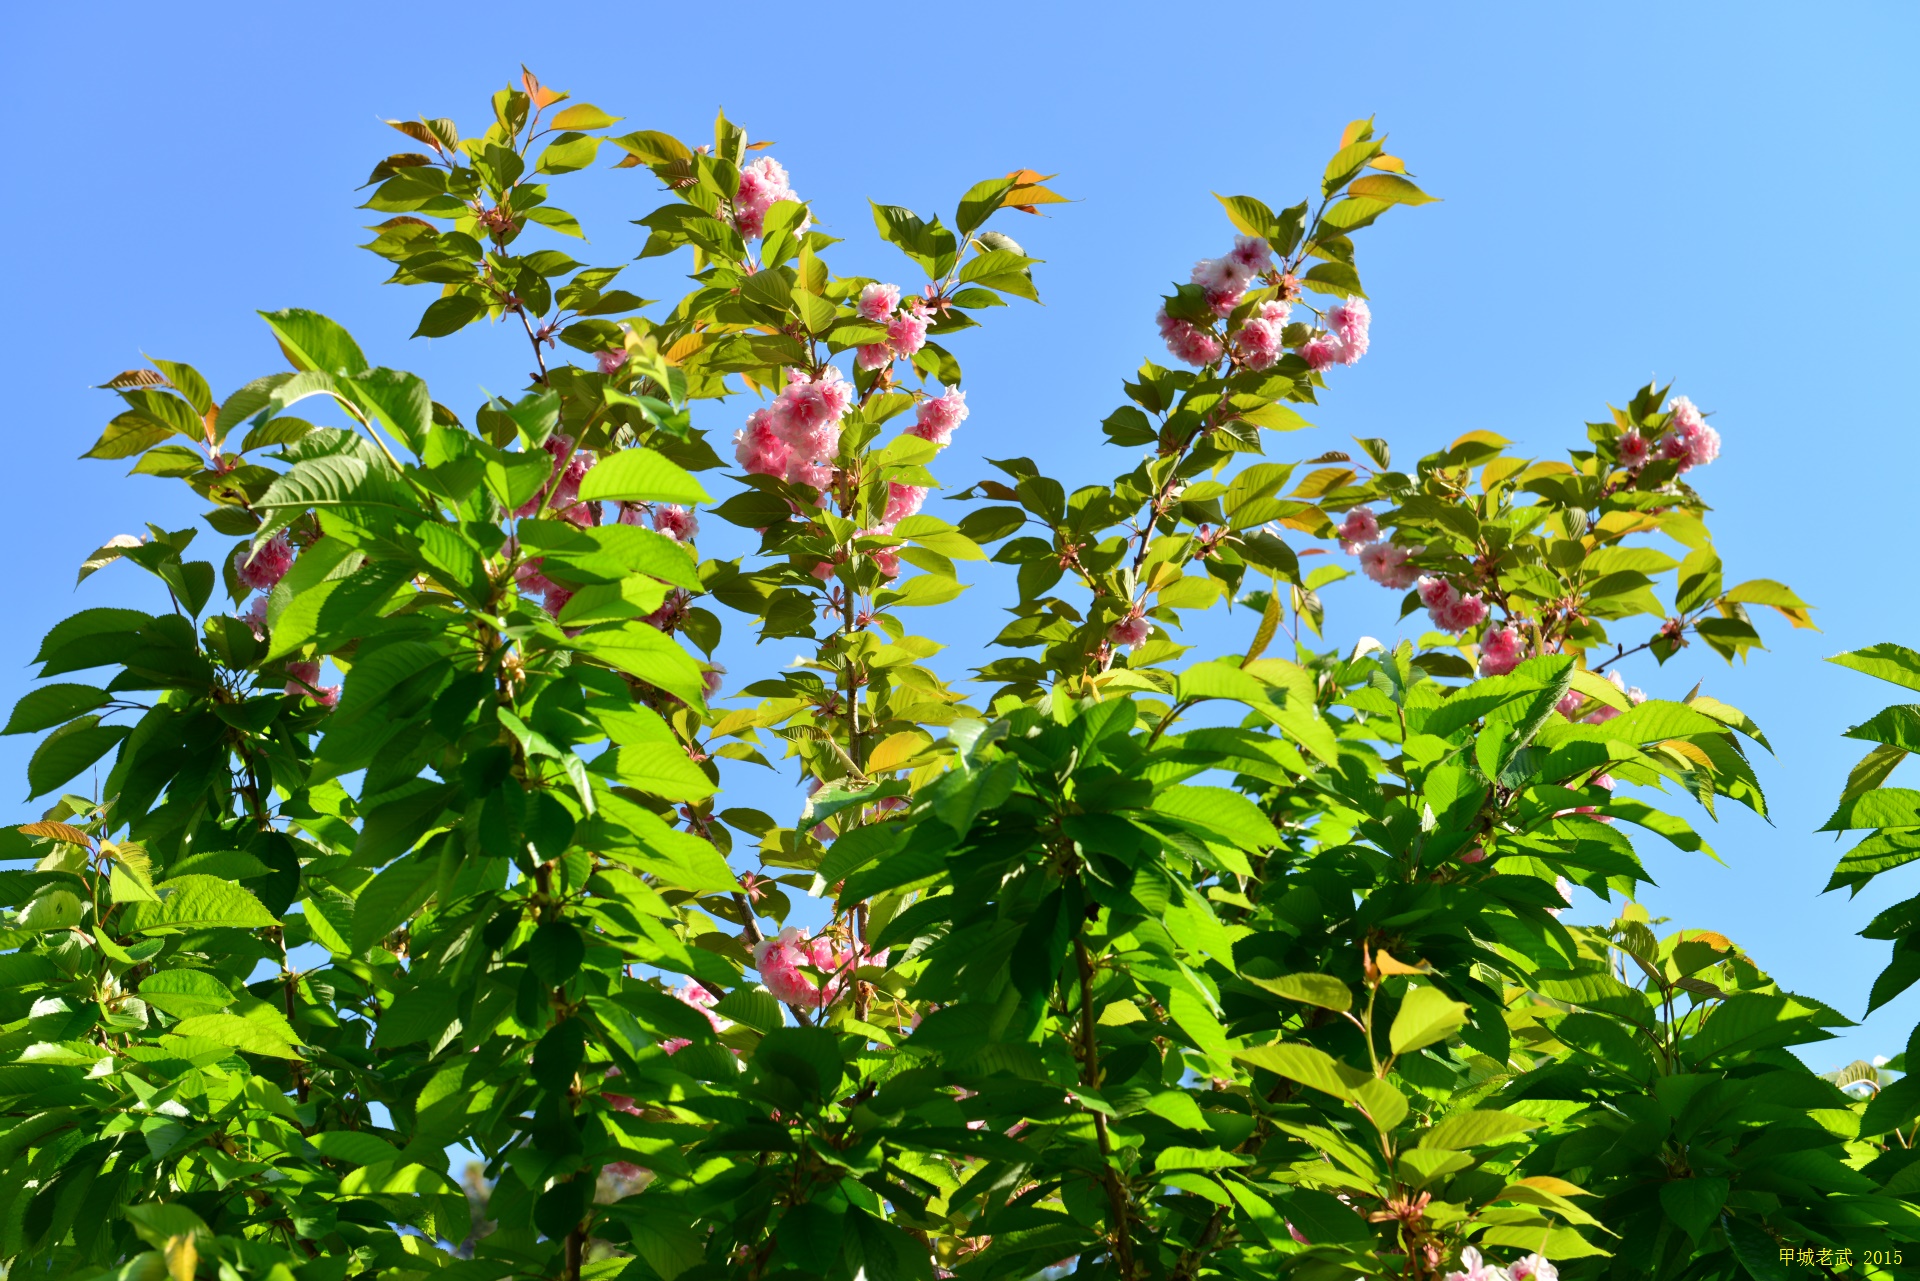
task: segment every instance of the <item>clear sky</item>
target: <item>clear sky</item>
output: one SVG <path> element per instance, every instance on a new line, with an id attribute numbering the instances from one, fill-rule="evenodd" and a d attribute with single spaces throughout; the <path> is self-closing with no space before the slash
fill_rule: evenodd
<path id="1" fill-rule="evenodd" d="M 873 236 L 866 198 L 944 213 L 974 180 L 1031 166 L 1078 202 L 1005 228 L 1036 255 L 1044 308 L 1010 307 L 955 342 L 974 414 L 939 467 L 951 489 L 985 474 L 978 458 L 1028 454 L 1072 488 L 1126 467 L 1097 431 L 1127 373 L 1159 349 L 1150 320 L 1160 294 L 1232 235 L 1209 191 L 1258 195 L 1276 207 L 1305 197 L 1346 120 L 1372 114 L 1439 205 L 1390 214 L 1359 243 L 1376 322 L 1368 358 L 1334 375 L 1314 432 L 1279 442 L 1278 456 L 1310 456 L 1356 435 L 1386 437 L 1404 462 L 1478 427 L 1546 456 L 1579 442 L 1582 424 L 1657 375 L 1713 413 L 1726 452 L 1700 479 L 1731 578 L 1776 577 L 1817 606 L 1818 635 L 1763 621 L 1770 649 L 1735 670 L 1699 649 L 1627 672 L 1652 694 L 1680 698 L 1695 684 L 1754 715 L 1780 753 L 1758 764 L 1773 823 L 1726 804 L 1712 840 L 1726 867 L 1643 840 L 1655 915 L 1730 934 L 1785 984 L 1859 1017 L 1887 946 L 1852 936 L 1911 876 L 1856 901 L 1818 894 L 1843 846 L 1815 835 L 1861 745 L 1838 734 L 1900 695 L 1820 659 L 1883 639 L 1920 646 L 1911 514 L 1919 453 L 1912 410 L 1916 82 L 1910 66 L 1920 22 L 1911 4 L 1050 4 L 801 7 L 794 4 L 549 8 L 479 3 L 430 15 L 388 5 L 32 6 L 10 18 L 17 146 L 0 213 L 14 303 L 0 315 L 0 354 L 13 403 L 3 528 L 16 605 L 0 645 L 0 696 L 8 704 L 29 686 L 27 662 L 50 624 L 85 605 L 154 603 L 130 565 L 73 586 L 78 562 L 112 535 L 196 516 L 176 485 L 77 460 L 113 409 L 96 384 L 148 354 L 196 362 L 221 394 L 280 363 L 255 309 L 308 306 L 348 324 L 376 362 L 418 370 L 456 410 L 523 385 L 524 339 L 488 330 L 408 343 L 424 291 L 381 288 L 354 191 L 377 158 L 409 145 L 378 118 L 446 114 L 478 133 L 487 96 L 526 62 L 546 81 L 644 127 L 701 140 L 718 105 L 774 149 L 838 246 L 842 273 L 905 275 L 903 262 Z M 599 264 L 631 258 L 657 191 L 643 169 L 566 182 Z M 1818 1068 L 1901 1048 L 1920 1011 L 1920 990 L 1807 1057 Z M 997 627 L 1007 587 L 987 578 L 928 625 L 955 640 L 957 675 Z M 1395 635 L 1390 594 L 1357 582 L 1327 592 L 1329 639 Z M 723 656 L 737 675 L 792 655 L 730 643 Z M 0 740 L 0 769 L 21 787 L 30 740 Z M 676 297 L 674 267 L 638 270 L 647 296 Z M 731 401 L 698 420 L 725 439 L 747 407 Z M 792 790 L 758 781 L 744 790 L 770 808 L 798 807 Z M 0 819 L 25 822 L 38 811 L 16 801 Z"/>

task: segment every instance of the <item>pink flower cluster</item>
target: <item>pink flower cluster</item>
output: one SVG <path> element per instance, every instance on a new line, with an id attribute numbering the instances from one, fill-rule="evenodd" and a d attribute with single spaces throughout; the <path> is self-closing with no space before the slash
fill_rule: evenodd
<path id="1" fill-rule="evenodd" d="M 1351 555 L 1359 554 L 1365 546 L 1380 540 L 1380 529 L 1377 519 L 1368 507 L 1351 508 L 1338 528 L 1338 537 L 1343 551 Z"/>
<path id="2" fill-rule="evenodd" d="M 1481 641 L 1479 671 L 1481 676 L 1495 676 L 1510 673 L 1526 656 L 1523 637 L 1518 629 L 1506 624 L 1502 624 L 1489 629 Z"/>
<path id="3" fill-rule="evenodd" d="M 1237 236 L 1233 249 L 1220 258 L 1201 260 L 1194 265 L 1190 280 L 1205 291 L 1209 305 L 1217 316 L 1226 317 L 1239 305 L 1252 279 L 1272 269 L 1271 249 L 1265 238 Z"/>
<path id="4" fill-rule="evenodd" d="M 594 354 L 599 371 L 602 375 L 611 376 L 626 364 L 629 352 L 622 348 L 598 351 Z"/>
<path id="5" fill-rule="evenodd" d="M 1130 613 L 1112 626 L 1108 636 L 1109 643 L 1118 646 L 1136 647 L 1144 643 L 1151 633 L 1151 625 L 1144 616 L 1144 607 L 1136 604 Z"/>
<path id="6" fill-rule="evenodd" d="M 928 328 L 933 319 L 923 298 L 911 297 L 901 306 L 901 290 L 894 284 L 874 283 L 864 287 L 856 305 L 857 314 L 864 319 L 887 328 L 887 341 L 858 345 L 855 355 L 857 366 L 865 371 L 888 367 L 896 358 L 909 359 L 925 346 Z"/>
<path id="7" fill-rule="evenodd" d="M 767 213 L 775 203 L 800 200 L 792 191 L 787 171 L 771 157 L 761 157 L 743 166 L 733 203 L 733 225 L 746 239 L 754 239 L 762 234 Z"/>
<path id="8" fill-rule="evenodd" d="M 1689 398 L 1682 396 L 1673 398 L 1668 407 L 1670 418 L 1669 432 L 1659 441 L 1662 458 L 1677 461 L 1679 472 L 1683 473 L 1695 466 L 1706 466 L 1719 456 L 1721 441 L 1718 432 L 1706 423 L 1705 418 Z"/>
<path id="9" fill-rule="evenodd" d="M 661 606 L 646 616 L 643 621 L 661 631 L 670 633 L 678 629 L 685 623 L 691 595 L 684 588 L 676 588 L 667 594 Z"/>
<path id="10" fill-rule="evenodd" d="M 1419 577 L 1419 571 L 1408 563 L 1409 557 L 1424 548 L 1411 549 L 1383 541 L 1364 546 L 1358 554 L 1362 572 L 1373 581 L 1390 589 L 1403 590 L 1413 585 Z"/>
<path id="11" fill-rule="evenodd" d="M 1634 707 L 1647 700 L 1645 694 L 1639 687 L 1627 687 L 1616 669 L 1607 673 L 1607 680 L 1625 695 L 1630 705 Z M 1603 724 L 1622 714 L 1617 708 L 1598 703 L 1592 712 L 1579 718 L 1583 724 Z M 1555 705 L 1562 715 L 1571 720 L 1586 700 L 1578 691 L 1571 690 Z"/>
<path id="12" fill-rule="evenodd" d="M 790 369 L 788 385 L 769 406 L 755 411 L 734 438 L 736 458 L 740 466 L 749 473 L 784 477 L 790 483 L 803 484 L 824 492 L 832 483 L 834 464 L 839 452 L 840 423 L 852 405 L 852 389 L 837 369 L 830 365 L 816 378 Z"/>
<path id="13" fill-rule="evenodd" d="M 573 437 L 556 432 L 544 442 L 543 447 L 553 460 L 550 480 L 514 512 L 515 517 L 530 517 L 539 511 L 543 502 L 547 504 L 546 514 L 584 528 L 601 524 L 600 504 L 580 502 L 579 495 L 580 484 L 594 463 L 594 458 L 589 452 L 575 449 Z"/>
<path id="14" fill-rule="evenodd" d="M 957 389 L 949 389 L 940 396 L 922 401 L 917 407 L 915 423 L 907 428 L 905 434 L 927 440 L 942 448 L 950 443 L 955 430 L 969 415 L 964 392 Z"/>
<path id="15" fill-rule="evenodd" d="M 1370 309 L 1365 301 L 1356 297 L 1334 305 L 1325 314 L 1326 332 L 1317 335 L 1300 349 L 1301 356 L 1315 372 L 1320 372 L 1336 363 L 1350 367 L 1366 354 L 1369 344 Z"/>
<path id="16" fill-rule="evenodd" d="M 235 577 L 242 583 L 253 590 L 268 592 L 282 579 L 292 566 L 295 554 L 286 531 L 280 530 L 250 554 L 247 546 L 237 549 L 234 558 Z"/>
<path id="17" fill-rule="evenodd" d="M 864 944 L 841 941 L 824 934 L 809 940 L 796 927 L 787 927 L 776 937 L 760 941 L 753 949 L 754 962 L 769 993 L 782 1002 L 804 1008 L 826 1007 L 852 987 L 856 970 L 863 965 L 886 966 L 888 953 L 871 954 Z M 824 985 L 815 982 L 805 970 L 812 969 L 824 977 Z"/>
<path id="18" fill-rule="evenodd" d="M 677 542 L 689 542 L 698 535 L 698 519 L 696 514 L 687 507 L 671 504 L 658 504 L 651 515 L 654 531 Z"/>
<path id="19" fill-rule="evenodd" d="M 1488 610 L 1484 600 L 1476 595 L 1463 595 L 1446 579 L 1422 576 L 1416 583 L 1422 603 L 1427 607 L 1431 621 L 1440 630 L 1455 633 L 1461 633 L 1477 626 L 1487 618 Z"/>
<path id="20" fill-rule="evenodd" d="M 1177 360 L 1196 366 L 1210 366 L 1222 356 L 1224 349 L 1218 338 L 1208 330 L 1202 329 L 1188 321 L 1169 316 L 1163 306 L 1156 317 L 1159 331 L 1169 350 Z"/>
<path id="21" fill-rule="evenodd" d="M 1246 320 L 1234 338 L 1234 352 L 1240 363 L 1250 369 L 1261 372 L 1277 363 L 1284 353 L 1283 334 L 1291 314 L 1291 304 L 1277 300 L 1262 303 L 1257 313 Z"/>
<path id="22" fill-rule="evenodd" d="M 319 705 L 329 709 L 338 705 L 341 689 L 340 685 L 320 686 L 321 664 L 315 660 L 297 660 L 286 663 L 289 679 L 285 689 L 286 694 L 296 697 L 310 697 Z"/>
<path id="23" fill-rule="evenodd" d="M 1336 533 L 1343 550 L 1358 555 L 1362 572 L 1372 581 L 1389 588 L 1403 590 L 1413 585 L 1419 577 L 1419 571 L 1408 564 L 1409 557 L 1425 549 L 1420 547 L 1410 549 L 1383 540 L 1377 518 L 1367 507 L 1355 507 L 1348 512 Z"/>
<path id="24" fill-rule="evenodd" d="M 1539 1254 L 1528 1254 L 1504 1269 L 1484 1260 L 1476 1248 L 1468 1247 L 1462 1251 L 1461 1270 L 1448 1272 L 1444 1281 L 1558 1281 L 1557 1269 Z"/>
<path id="25" fill-rule="evenodd" d="M 542 570 L 545 558 L 531 558 L 515 568 L 515 579 L 521 594 L 528 597 L 540 596 L 543 606 L 550 615 L 557 616 L 574 594 L 573 590 L 546 578 Z M 512 554 L 511 543 L 507 551 Z"/>

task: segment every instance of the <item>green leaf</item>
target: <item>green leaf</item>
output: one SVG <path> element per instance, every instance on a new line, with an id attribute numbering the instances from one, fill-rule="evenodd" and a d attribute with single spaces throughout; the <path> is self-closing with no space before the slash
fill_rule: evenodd
<path id="1" fill-rule="evenodd" d="M 39 745 L 28 764 L 29 798 L 42 795 L 67 782 L 101 759 L 131 733 L 131 726 L 101 724 L 97 716 L 87 715 L 73 721 L 57 730 Z"/>
<path id="2" fill-rule="evenodd" d="M 1543 1122 L 1503 1112 L 1491 1111 L 1466 1111 L 1448 1116 L 1422 1135 L 1418 1144 L 1420 1148 L 1454 1150 L 1497 1144 L 1541 1126 Z"/>
<path id="3" fill-rule="evenodd" d="M 586 473 L 579 490 L 581 501 L 665 502 L 683 504 L 709 503 L 713 500 L 696 479 L 682 468 L 649 449 L 633 446 L 601 459 Z"/>
<path id="4" fill-rule="evenodd" d="M 1660 1203 L 1668 1218 L 1680 1226 L 1696 1241 L 1704 1241 L 1711 1226 L 1726 1201 L 1731 1186 L 1727 1179 L 1716 1177 L 1693 1177 L 1670 1180 L 1660 1185 L 1659 1194 Z"/>
<path id="5" fill-rule="evenodd" d="M 355 957 L 363 956 L 413 915 L 432 893 L 436 885 L 437 861 L 422 854 L 414 854 L 390 865 L 356 895 L 351 944 Z"/>
<path id="6" fill-rule="evenodd" d="M 1273 238 L 1276 219 L 1270 208 L 1258 199 L 1248 196 L 1222 196 L 1215 192 L 1215 197 L 1223 207 L 1235 228 L 1247 236 L 1269 239 Z"/>
<path id="7" fill-rule="evenodd" d="M 240 928 L 270 927 L 280 923 L 250 891 L 217 877 L 199 874 L 191 874 L 171 879 L 163 888 L 169 891 L 156 921 L 147 923 L 144 928 L 150 933 L 163 928 L 178 931 L 223 927 Z"/>
<path id="8" fill-rule="evenodd" d="M 1340 1062 L 1317 1048 L 1299 1044 L 1279 1043 L 1235 1052 L 1234 1059 L 1261 1068 L 1342 1099 L 1352 1098 L 1355 1088 L 1370 1078 L 1369 1074 Z"/>
<path id="9" fill-rule="evenodd" d="M 432 423 L 432 402 L 425 382 L 415 374 L 378 367 L 353 377 L 341 378 L 338 384 L 350 398 L 384 424 L 406 448 L 417 454 L 421 451 Z"/>
<path id="10" fill-rule="evenodd" d="M 1436 987 L 1422 985 L 1410 989 L 1403 1000 L 1390 1030 L 1390 1043 L 1395 1055 L 1403 1054 L 1450 1037 L 1467 1023 L 1467 1006 L 1448 997 Z"/>
<path id="11" fill-rule="evenodd" d="M 690 653 L 654 627 L 638 620 L 594 627 L 571 640 L 572 647 L 657 687 L 694 706 L 704 707 L 704 669 Z"/>
<path id="12" fill-rule="evenodd" d="M 272 329 L 288 359 L 298 371 L 312 370 L 349 377 L 365 373 L 369 364 L 357 344 L 341 325 L 315 312 L 298 309 L 259 313 Z"/>
<path id="13" fill-rule="evenodd" d="M 204 1038 L 240 1051 L 272 1057 L 297 1060 L 303 1057 L 295 1047 L 266 1022 L 223 1011 L 218 1013 L 199 1015 L 184 1019 L 172 1030 L 179 1036 Z"/>
<path id="14" fill-rule="evenodd" d="M 588 765 L 590 770 L 671 801 L 695 801 L 713 795 L 717 789 L 705 773 L 689 758 L 685 749 L 677 742 L 624 744 L 609 750 Z"/>
<path id="15" fill-rule="evenodd" d="M 1353 197 L 1416 206 L 1437 200 L 1403 177 L 1391 174 L 1371 174 L 1353 180 L 1347 187 L 1348 194 Z"/>
<path id="16" fill-rule="evenodd" d="M 149 1005 L 180 1018 L 215 1013 L 236 1001 L 235 995 L 226 985 L 204 971 L 189 969 L 168 969 L 149 975 L 139 983 L 139 995 Z"/>
<path id="17" fill-rule="evenodd" d="M 344 1130 L 327 1130 L 313 1135 L 308 1141 L 325 1158 L 356 1166 L 365 1166 L 384 1161 L 397 1161 L 401 1153 L 393 1144 L 377 1136 L 364 1131 Z"/>
<path id="18" fill-rule="evenodd" d="M 442 297 L 429 305 L 411 336 L 432 338 L 450 335 L 476 320 L 487 312 L 484 302 L 464 294 L 454 294 Z"/>
<path id="19" fill-rule="evenodd" d="M 1882 643 L 1830 657 L 1827 661 L 1862 672 L 1886 681 L 1912 689 L 1920 689 L 1920 653 L 1906 647 L 1890 643 Z"/>
<path id="20" fill-rule="evenodd" d="M 1343 1011 L 1351 1009 L 1352 993 L 1346 983 L 1332 976 L 1316 973 L 1305 973 L 1286 975 L 1275 978 L 1264 978 L 1242 972 L 1242 977 L 1264 989 L 1286 998 L 1328 1009 Z"/>

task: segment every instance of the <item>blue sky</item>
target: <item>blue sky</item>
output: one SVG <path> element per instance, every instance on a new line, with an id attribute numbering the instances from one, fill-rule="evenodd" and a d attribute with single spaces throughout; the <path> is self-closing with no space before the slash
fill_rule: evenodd
<path id="1" fill-rule="evenodd" d="M 1899 884 L 1854 902 L 1818 893 L 1843 846 L 1814 835 L 1860 747 L 1837 736 L 1899 694 L 1820 660 L 1881 639 L 1920 645 L 1907 517 L 1919 454 L 1911 405 L 1915 83 L 1905 63 L 1920 27 L 1912 6 L 1658 5 L 1000 5 L 833 9 L 739 3 L 715 11 L 629 6 L 534 22 L 527 7 L 482 4 L 421 24 L 381 5 L 38 8 L 11 19 L 24 146 L 0 209 L 16 301 L 0 319 L 0 355 L 12 390 L 12 495 L 2 511 L 18 624 L 0 635 L 0 695 L 8 704 L 29 686 L 27 660 L 52 622 L 86 605 L 153 603 L 124 564 L 73 588 L 76 565 L 111 535 L 196 516 L 175 485 L 78 460 L 112 410 L 96 384 L 148 354 L 198 363 L 220 394 L 280 363 L 255 309 L 308 306 L 348 324 L 377 362 L 415 369 L 457 410 L 523 382 L 525 340 L 498 331 L 408 342 L 423 292 L 381 288 L 354 191 L 376 159 L 408 145 L 379 118 L 444 113 L 477 132 L 488 94 L 527 62 L 544 80 L 644 127 L 700 140 L 718 106 L 766 139 L 829 232 L 842 273 L 905 275 L 903 263 L 873 236 L 865 199 L 945 212 L 971 182 L 1026 165 L 1077 202 L 1004 228 L 1036 255 L 1044 307 L 1010 307 L 956 342 L 974 415 L 940 465 L 950 489 L 986 474 L 979 458 L 1027 454 L 1072 486 L 1104 479 L 1128 465 L 1098 434 L 1125 375 L 1158 349 L 1150 320 L 1159 295 L 1232 235 L 1209 192 L 1256 194 L 1277 207 L 1304 197 L 1347 120 L 1372 114 L 1439 204 L 1389 215 L 1358 246 L 1375 317 L 1369 357 L 1335 376 L 1310 433 L 1278 444 L 1284 458 L 1381 435 L 1405 461 L 1478 427 L 1545 457 L 1578 442 L 1582 424 L 1656 375 L 1712 412 L 1726 452 L 1700 479 L 1730 576 L 1779 578 L 1817 606 L 1818 635 L 1763 622 L 1770 649 L 1733 670 L 1699 649 L 1627 672 L 1652 694 L 1680 698 L 1695 684 L 1754 715 L 1780 753 L 1759 763 L 1773 823 L 1724 805 L 1713 840 L 1727 866 L 1644 842 L 1654 914 L 1733 936 L 1785 984 L 1858 1016 L 1887 945 L 1852 937 Z M 569 180 L 554 195 L 588 226 L 594 263 L 631 258 L 657 193 L 643 170 Z M 956 675 L 997 627 L 1006 586 L 987 579 L 927 625 L 954 641 Z M 1839 1041 L 1806 1054 L 1817 1068 L 1900 1049 L 1920 1010 L 1912 992 Z M 1329 639 L 1395 635 L 1390 594 L 1353 582 L 1327 592 Z M 793 656 L 730 643 L 724 657 L 737 675 Z M 31 742 L 0 739 L 0 773 L 21 780 Z M 636 268 L 647 296 L 673 297 L 675 267 Z M 770 808 L 798 805 L 793 791 L 759 780 L 742 790 Z M 732 401 L 698 420 L 724 439 L 747 409 Z M 18 801 L 0 819 L 38 816 Z"/>

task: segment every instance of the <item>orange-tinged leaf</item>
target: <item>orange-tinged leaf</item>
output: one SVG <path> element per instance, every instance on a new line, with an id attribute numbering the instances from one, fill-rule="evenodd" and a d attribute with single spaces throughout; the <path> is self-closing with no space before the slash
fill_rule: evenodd
<path id="1" fill-rule="evenodd" d="M 1511 443 L 1508 439 L 1490 431 L 1482 430 L 1474 430 L 1466 433 L 1457 438 L 1448 448 L 1448 453 L 1466 444 L 1487 444 L 1499 448 Z"/>
<path id="2" fill-rule="evenodd" d="M 140 387 L 149 387 L 169 385 L 164 377 L 155 370 L 147 369 L 132 369 L 121 372 L 105 383 L 98 386 L 102 389 L 119 390 Z"/>
<path id="3" fill-rule="evenodd" d="M 544 108 L 568 97 L 567 93 L 549 89 L 540 84 L 532 72 L 523 66 L 523 85 L 530 100 L 539 108 Z"/>
<path id="4" fill-rule="evenodd" d="M 1364 119 L 1350 122 L 1343 131 L 1339 146 L 1343 149 L 1357 142 L 1372 138 L 1372 117 Z"/>
<path id="5" fill-rule="evenodd" d="M 770 140 L 762 140 L 764 141 L 751 142 L 747 144 L 745 149 L 751 151 L 757 151 L 766 149 L 778 144 L 774 141 Z"/>
<path id="6" fill-rule="evenodd" d="M 1384 949 L 1374 951 L 1374 966 L 1384 975 L 1423 975 L 1432 973 L 1432 966 L 1424 961 L 1411 966 L 1400 961 Z"/>
<path id="7" fill-rule="evenodd" d="M 20 826 L 19 830 L 25 835 L 47 837 L 67 843 L 91 849 L 92 842 L 90 837 L 79 829 L 66 823 L 57 821 L 41 821 Z"/>
<path id="8" fill-rule="evenodd" d="M 1382 173 L 1357 178 L 1348 185 L 1349 196 L 1375 201 L 1413 206 L 1434 202 L 1439 199 L 1428 194 L 1411 182 L 1400 176 Z"/>
<path id="9" fill-rule="evenodd" d="M 670 365 L 680 365 L 688 358 L 699 351 L 705 344 L 705 335 L 701 333 L 690 333 L 675 341 L 663 355 Z"/>
<path id="10" fill-rule="evenodd" d="M 1369 167 L 1383 171 L 1405 175 L 1405 165 L 1403 160 L 1392 155 L 1381 154 L 1368 162 Z"/>

